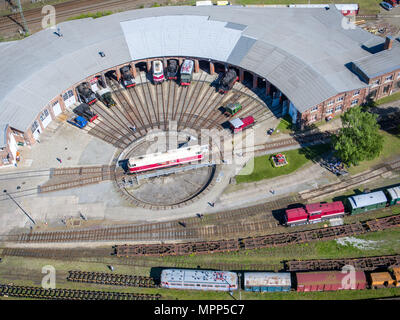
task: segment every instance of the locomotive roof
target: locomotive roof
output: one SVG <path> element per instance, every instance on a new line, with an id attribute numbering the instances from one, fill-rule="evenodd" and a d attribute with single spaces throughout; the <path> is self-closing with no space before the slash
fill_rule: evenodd
<path id="1" fill-rule="evenodd" d="M 280 272 L 281 273 L 261 272 L 244 272 L 244 282 L 245 286 L 266 286 L 268 287 L 291 286 L 291 277 L 290 273 Z"/>
<path id="2" fill-rule="evenodd" d="M 193 69 L 194 64 L 193 60 L 185 60 L 182 65 L 181 69 L 181 73 L 191 73 Z"/>
<path id="3" fill-rule="evenodd" d="M 309 213 L 313 213 L 330 210 L 334 210 L 343 209 L 343 203 L 340 201 L 334 201 L 336 202 L 326 203 L 316 203 L 308 204 L 306 205 L 306 209 Z"/>
<path id="4" fill-rule="evenodd" d="M 230 124 L 235 128 L 239 128 L 240 127 L 244 124 L 242 120 L 239 118 L 235 118 L 237 119 L 230 120 Z"/>
<path id="5" fill-rule="evenodd" d="M 237 284 L 237 274 L 232 272 L 224 271 L 200 270 L 174 269 L 164 269 L 161 274 L 161 282 L 170 282 L 174 281 L 179 282 L 187 282 L 204 283 L 214 284 L 233 285 Z"/>
<path id="6" fill-rule="evenodd" d="M 137 167 L 152 164 L 165 162 L 192 156 L 202 153 L 208 153 L 208 145 L 195 145 L 193 146 L 185 147 L 177 149 L 169 150 L 165 152 L 160 152 L 142 155 L 141 156 L 131 157 L 129 160 L 129 165 Z"/>
<path id="7" fill-rule="evenodd" d="M 399 199 L 400 197 L 400 186 L 398 186 L 391 188 L 387 189 L 388 192 L 392 199 Z"/>
<path id="8" fill-rule="evenodd" d="M 237 108 L 240 107 L 240 103 L 230 103 L 225 107 L 231 110 L 232 111 L 233 111 Z"/>
<path id="9" fill-rule="evenodd" d="M 308 216 L 308 215 L 304 209 L 302 208 L 293 208 L 291 209 L 287 209 L 286 212 L 287 219 L 291 221 L 295 219 L 306 220 Z"/>
<path id="10" fill-rule="evenodd" d="M 22 40 L 4 43 L 0 47 L 0 55 L 6 63 L 0 64 L 0 120 L 23 132 L 33 121 L 37 115 L 49 102 L 71 86 L 77 84 L 88 76 L 127 62 L 148 58 L 170 56 L 196 57 L 224 62 L 246 69 L 266 79 L 282 91 L 296 107 L 300 113 L 339 93 L 368 86 L 346 67 L 350 63 L 368 57 L 376 58 L 369 48 L 380 47 L 385 40 L 358 27 L 343 28 L 343 15 L 333 6 L 326 8 L 258 8 L 235 6 L 168 6 L 157 8 L 149 8 L 118 13 L 96 19 L 88 18 L 58 23 L 63 36 L 58 38 L 51 29 L 45 29 Z M 395 39 L 392 50 L 385 53 L 392 57 L 400 44 Z M 99 50 L 105 52 L 105 58 L 98 55 Z"/>
<path id="11" fill-rule="evenodd" d="M 154 60 L 156 61 L 153 61 L 154 72 L 157 73 L 158 73 L 162 72 L 163 68 L 162 62 L 158 60 Z"/>
<path id="12" fill-rule="evenodd" d="M 375 192 L 364 194 L 348 197 L 349 201 L 353 209 L 360 208 L 376 204 L 383 203 L 387 201 L 387 199 L 383 191 L 379 191 Z"/>

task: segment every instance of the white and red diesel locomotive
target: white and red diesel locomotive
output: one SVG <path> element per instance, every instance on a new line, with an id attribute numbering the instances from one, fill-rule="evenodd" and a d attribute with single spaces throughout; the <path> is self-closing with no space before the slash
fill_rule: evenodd
<path id="1" fill-rule="evenodd" d="M 304 207 L 298 208 L 287 209 L 285 213 L 286 225 L 288 226 L 292 226 L 311 223 L 315 223 L 323 221 L 328 219 L 340 217 L 345 215 L 345 209 L 343 203 L 339 201 L 328 203 L 314 203 L 305 205 Z"/>
<path id="2" fill-rule="evenodd" d="M 165 79 L 164 75 L 163 66 L 162 62 L 158 60 L 154 61 L 153 62 L 153 81 L 155 84 L 162 83 Z"/>
<path id="3" fill-rule="evenodd" d="M 186 163 L 193 162 L 201 161 L 208 153 L 208 145 L 194 145 L 164 152 L 153 153 L 135 157 L 130 158 L 128 161 L 128 169 L 129 173 L 137 173 L 157 169 L 173 166 Z"/>

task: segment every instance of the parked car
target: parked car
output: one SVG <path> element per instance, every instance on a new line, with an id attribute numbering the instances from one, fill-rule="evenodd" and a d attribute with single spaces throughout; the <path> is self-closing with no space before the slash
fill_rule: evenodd
<path id="1" fill-rule="evenodd" d="M 380 5 L 385 9 L 389 11 L 393 9 L 393 6 L 386 2 L 381 2 Z"/>
<path id="2" fill-rule="evenodd" d="M 393 8 L 399 6 L 399 0 L 386 0 L 385 2 L 391 5 Z"/>

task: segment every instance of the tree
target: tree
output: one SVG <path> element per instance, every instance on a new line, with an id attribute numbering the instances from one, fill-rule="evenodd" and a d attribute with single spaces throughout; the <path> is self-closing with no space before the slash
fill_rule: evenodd
<path id="1" fill-rule="evenodd" d="M 342 161 L 348 165 L 358 165 L 360 161 L 367 160 L 371 160 L 377 157 L 382 152 L 384 138 L 379 132 L 379 126 L 377 123 L 377 116 L 368 112 L 364 112 L 360 106 L 350 109 L 341 116 L 342 126 L 338 134 L 332 137 L 332 143 L 337 155 Z"/>

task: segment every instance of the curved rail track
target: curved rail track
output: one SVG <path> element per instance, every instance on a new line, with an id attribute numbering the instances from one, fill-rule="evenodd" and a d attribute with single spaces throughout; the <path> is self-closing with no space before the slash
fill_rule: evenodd
<path id="1" fill-rule="evenodd" d="M 106 285 L 126 286 L 139 287 L 150 288 L 154 288 L 158 287 L 152 277 L 131 275 L 121 274 L 115 274 L 95 272 L 75 271 L 68 271 L 67 281 L 76 282 L 88 283 L 92 283 Z"/>
<path id="2" fill-rule="evenodd" d="M 16 297 L 21 298 L 49 299 L 52 300 L 157 300 L 161 299 L 161 295 L 157 294 L 125 293 L 123 292 L 94 291 L 88 290 L 62 289 L 44 289 L 40 287 L 20 286 L 12 285 L 0 284 L 0 296 Z"/>
<path id="3" fill-rule="evenodd" d="M 123 149 L 153 129 L 167 130 L 172 121 L 176 121 L 176 130 L 187 128 L 199 131 L 205 128 L 211 129 L 215 128 L 222 130 L 221 124 L 231 119 L 233 117 L 226 117 L 220 112 L 220 107 L 229 101 L 241 103 L 243 107 L 240 116 L 251 115 L 258 121 L 264 120 L 274 116 L 280 107 L 269 110 L 266 105 L 267 96 L 261 98 L 241 84 L 236 84 L 232 90 L 224 95 L 219 94 L 212 85 L 211 81 L 207 80 L 210 76 L 204 73 L 196 75 L 190 87 L 182 87 L 172 80 L 156 85 L 152 85 L 143 71 L 138 73 L 136 86 L 126 89 L 122 88 L 114 74 L 106 74 L 107 81 L 117 106 L 108 108 L 98 101 L 93 105 L 93 109 L 100 115 L 94 123 L 90 123 L 84 130 L 93 135 L 118 148 Z M 135 131 L 130 130 L 134 125 Z"/>

